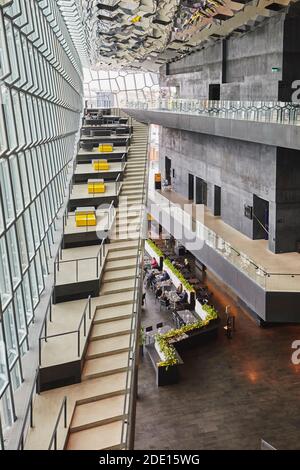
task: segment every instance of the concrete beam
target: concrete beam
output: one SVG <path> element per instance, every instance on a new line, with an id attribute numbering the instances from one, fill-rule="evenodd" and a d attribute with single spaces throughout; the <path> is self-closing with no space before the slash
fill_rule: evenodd
<path id="1" fill-rule="evenodd" d="M 178 113 L 165 111 L 130 109 L 124 109 L 124 112 L 136 119 L 136 120 L 150 124 L 156 124 L 166 128 L 171 128 L 193 132 L 223 137 L 232 139 L 258 143 L 273 146 L 300 150 L 300 126 L 287 124 L 271 123 L 233 119 L 222 118 L 184 113 Z"/>

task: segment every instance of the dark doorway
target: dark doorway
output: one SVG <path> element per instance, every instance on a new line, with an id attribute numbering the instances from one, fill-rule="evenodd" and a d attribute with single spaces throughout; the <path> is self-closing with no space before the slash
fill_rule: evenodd
<path id="1" fill-rule="evenodd" d="M 196 204 L 202 204 L 207 205 L 207 184 L 203 179 L 196 177 Z"/>
<path id="2" fill-rule="evenodd" d="M 165 178 L 168 182 L 168 185 L 171 185 L 171 159 L 167 157 L 165 157 Z"/>
<path id="3" fill-rule="evenodd" d="M 268 237 L 269 227 L 269 202 L 253 194 L 253 239 L 264 239 L 268 240 L 269 236 Z"/>
<path id="4" fill-rule="evenodd" d="M 188 199 L 194 201 L 194 175 L 190 174 L 188 174 Z"/>
<path id="5" fill-rule="evenodd" d="M 208 99 L 211 100 L 220 100 L 220 84 L 209 84 L 209 95 Z"/>
<path id="6" fill-rule="evenodd" d="M 220 216 L 221 214 L 221 187 L 214 185 L 214 216 Z"/>

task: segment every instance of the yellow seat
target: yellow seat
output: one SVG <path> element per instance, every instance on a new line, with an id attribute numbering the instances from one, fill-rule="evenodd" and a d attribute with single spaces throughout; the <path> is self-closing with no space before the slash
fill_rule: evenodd
<path id="1" fill-rule="evenodd" d="M 106 153 L 113 152 L 113 145 L 111 144 L 100 144 L 99 147 L 99 152 Z"/>
<path id="2" fill-rule="evenodd" d="M 96 213 L 95 208 L 83 207 L 79 208 L 77 208 L 75 212 L 75 222 L 77 227 L 88 226 L 95 226 L 96 224 Z"/>
<path id="3" fill-rule="evenodd" d="M 110 166 L 107 160 L 94 160 L 93 163 L 93 169 L 96 171 L 104 171 L 109 170 Z"/>
<path id="4" fill-rule="evenodd" d="M 89 181 L 88 179 L 88 192 L 89 194 L 100 193 L 104 193 L 106 190 L 106 186 L 103 179 L 93 179 L 95 180 L 90 179 Z"/>
<path id="5" fill-rule="evenodd" d="M 96 226 L 96 217 L 95 213 L 91 214 L 76 214 L 75 217 L 76 225 L 77 227 L 90 226 Z"/>

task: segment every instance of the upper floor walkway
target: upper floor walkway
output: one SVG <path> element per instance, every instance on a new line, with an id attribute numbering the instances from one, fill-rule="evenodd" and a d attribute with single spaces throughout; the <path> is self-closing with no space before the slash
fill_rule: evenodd
<path id="1" fill-rule="evenodd" d="M 201 133 L 262 144 L 294 149 L 300 149 L 300 107 L 299 103 L 285 102 L 238 101 L 178 99 L 167 99 L 147 102 L 129 102 L 125 111 L 131 116 L 144 122 L 160 125 L 164 127 Z"/>

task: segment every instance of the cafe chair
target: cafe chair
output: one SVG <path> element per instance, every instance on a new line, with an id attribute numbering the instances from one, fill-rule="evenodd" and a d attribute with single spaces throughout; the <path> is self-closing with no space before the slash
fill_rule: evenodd
<path id="1" fill-rule="evenodd" d="M 176 328 L 180 327 L 179 326 L 178 317 L 175 312 L 172 312 L 172 318 Z"/>
<path id="2" fill-rule="evenodd" d="M 165 309 L 168 309 L 169 304 L 167 300 L 161 299 L 160 300 L 160 311 L 163 306 Z"/>
<path id="3" fill-rule="evenodd" d="M 156 324 L 156 329 L 162 328 L 164 324 L 165 323 L 161 322 Z"/>

